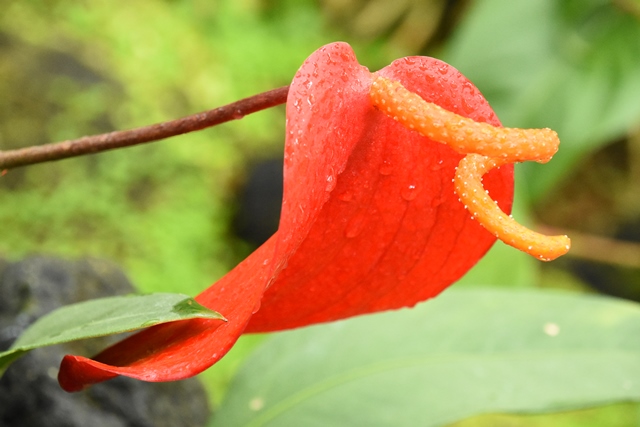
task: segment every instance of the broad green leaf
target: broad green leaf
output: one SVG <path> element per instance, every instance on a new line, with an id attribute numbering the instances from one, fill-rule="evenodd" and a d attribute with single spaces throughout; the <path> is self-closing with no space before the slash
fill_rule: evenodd
<path id="1" fill-rule="evenodd" d="M 527 179 L 529 194 L 534 199 L 539 197 L 570 170 L 584 155 L 626 133 L 635 126 L 640 118 L 640 50 L 640 19 L 612 2 L 605 0 L 569 0 L 560 2 L 552 0 L 519 0 L 508 2 L 500 0 L 483 0 L 476 2 L 445 52 L 445 60 L 455 66 L 480 88 L 507 127 L 548 127 L 557 131 L 562 142 L 558 153 L 549 164 L 543 166 L 526 163 L 522 168 L 528 175 L 535 174 L 535 179 Z"/>
<path id="2" fill-rule="evenodd" d="M 148 295 L 140 295 L 120 296 L 91 300 L 59 308 L 39 319 L 19 337 L 9 350 L 0 353 L 0 375 L 4 372 L 10 363 L 28 351 L 36 348 L 84 339 L 132 331 L 163 323 L 195 318 L 224 319 L 222 315 L 199 304 L 193 298 L 180 294 L 157 293 Z"/>
<path id="3" fill-rule="evenodd" d="M 417 307 L 282 333 L 271 338 L 249 358 L 239 372 L 222 406 L 216 414 L 211 426 L 306 426 L 441 426 L 478 414 L 492 412 L 549 412 L 625 400 L 640 400 L 640 305 L 603 297 L 535 290 L 517 291 L 474 289 L 448 291 L 438 298 Z"/>

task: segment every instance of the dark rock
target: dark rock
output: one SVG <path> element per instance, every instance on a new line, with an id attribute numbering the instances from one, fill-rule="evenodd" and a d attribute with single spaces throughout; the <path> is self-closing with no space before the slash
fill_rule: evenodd
<path id="1" fill-rule="evenodd" d="M 277 231 L 280 217 L 283 194 L 283 160 L 280 158 L 263 160 L 252 165 L 248 172 L 246 180 L 238 192 L 238 205 L 233 224 L 236 235 L 254 246 L 258 247 L 267 240 Z"/>
<path id="2" fill-rule="evenodd" d="M 203 426 L 209 418 L 208 400 L 202 385 L 195 379 L 169 383 L 148 383 L 121 377 L 92 387 L 82 392 L 69 394 L 60 389 L 56 379 L 59 364 L 64 354 L 73 353 L 91 355 L 115 340 L 112 336 L 34 350 L 11 365 L 0 381 L 0 427 L 61 426 L 124 427 Z M 132 293 L 134 289 L 123 273 L 112 264 L 98 260 L 65 261 L 53 258 L 33 257 L 17 263 L 0 262 L 0 350 L 6 350 L 20 333 L 37 318 L 60 306 L 93 298 Z"/>

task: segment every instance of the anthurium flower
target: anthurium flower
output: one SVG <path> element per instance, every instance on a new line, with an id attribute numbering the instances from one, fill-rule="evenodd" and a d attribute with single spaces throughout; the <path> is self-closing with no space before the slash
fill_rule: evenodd
<path id="1" fill-rule="evenodd" d="M 169 381 L 193 376 L 220 360 L 242 333 L 275 331 L 413 305 L 436 295 L 467 272 L 486 252 L 498 237 L 532 253 L 548 244 L 548 238 L 536 234 L 520 240 L 518 233 L 530 230 L 514 227 L 509 215 L 513 193 L 513 162 L 527 160 L 546 161 L 557 148 L 553 135 L 531 131 L 501 130 L 499 120 L 478 90 L 454 68 L 434 58 L 410 57 L 400 59 L 374 74 L 358 63 L 349 45 L 335 42 L 312 53 L 295 75 L 288 96 L 284 172 L 284 193 L 279 231 L 228 274 L 197 297 L 198 302 L 223 314 L 228 321 L 197 319 L 156 326 L 132 336 L 98 354 L 93 360 L 78 356 L 65 356 L 58 379 L 67 392 L 120 375 L 151 381 Z M 556 146 L 550 153 L 540 148 L 549 143 Z M 556 257 L 543 248 L 541 259 Z M 550 247 L 569 244 L 563 239 Z"/>

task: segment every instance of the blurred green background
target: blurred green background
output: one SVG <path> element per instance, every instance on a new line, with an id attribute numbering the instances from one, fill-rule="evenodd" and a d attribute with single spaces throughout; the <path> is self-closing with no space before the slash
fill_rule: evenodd
<path id="1" fill-rule="evenodd" d="M 548 165 L 519 165 L 515 217 L 537 229 L 561 229 L 573 238 L 574 246 L 568 257 L 546 265 L 499 243 L 458 286 L 564 287 L 587 292 L 604 292 L 640 302 L 640 0 L 487 0 L 465 1 L 429 0 L 218 0 L 120 1 L 0 0 L 0 151 L 153 123 L 208 109 L 288 83 L 303 60 L 321 45 L 339 40 L 350 42 L 362 63 L 375 71 L 401 56 L 421 54 L 441 58 L 458 68 L 481 89 L 506 126 L 554 128 L 562 140 L 560 153 Z M 195 294 L 224 274 L 253 248 L 234 234 L 232 225 L 245 177 L 254 163 L 281 155 L 284 131 L 284 109 L 279 107 L 216 128 L 134 148 L 13 170 L 0 179 L 0 256 L 13 260 L 40 252 L 69 258 L 91 256 L 118 262 L 141 291 L 171 291 Z M 482 416 L 456 426 L 626 426 L 640 423 L 640 405 L 623 404 L 602 408 L 545 416 Z M 202 375 L 217 405 L 235 368 L 261 337 L 244 338 L 227 359 Z"/>

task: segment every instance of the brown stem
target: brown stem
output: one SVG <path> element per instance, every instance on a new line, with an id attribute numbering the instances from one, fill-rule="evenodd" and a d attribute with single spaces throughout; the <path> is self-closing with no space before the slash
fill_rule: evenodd
<path id="1" fill-rule="evenodd" d="M 57 160 L 145 143 L 199 130 L 233 120 L 242 118 L 246 115 L 282 104 L 286 102 L 289 86 L 285 86 L 249 97 L 224 106 L 178 119 L 133 129 L 83 137 L 78 139 L 6 151 L 0 151 L 0 170 L 5 170 L 22 166 Z"/>
<path id="2" fill-rule="evenodd" d="M 568 234 L 571 238 L 572 244 L 567 256 L 577 258 L 630 268 L 640 268 L 640 244 L 632 242 L 623 241 L 605 237 L 597 236 L 572 230 L 561 230 L 550 227 L 542 227 L 545 233 L 551 234 L 558 233 Z"/>

